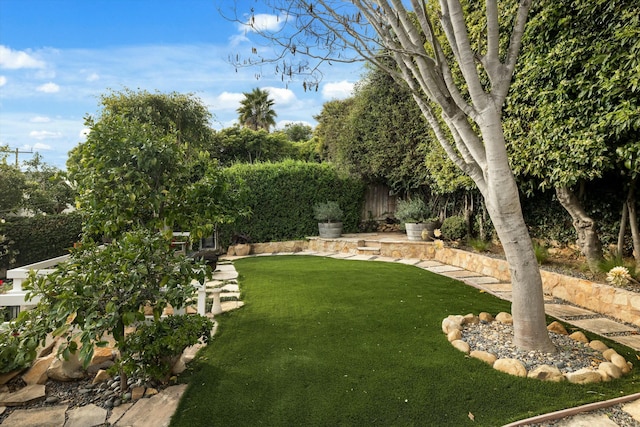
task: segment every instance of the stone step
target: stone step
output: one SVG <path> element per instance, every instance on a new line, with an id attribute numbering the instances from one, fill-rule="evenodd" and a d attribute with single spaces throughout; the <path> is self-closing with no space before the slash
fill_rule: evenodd
<path id="1" fill-rule="evenodd" d="M 357 254 L 362 255 L 380 255 L 380 247 L 374 247 L 360 246 L 358 247 L 357 248 Z"/>

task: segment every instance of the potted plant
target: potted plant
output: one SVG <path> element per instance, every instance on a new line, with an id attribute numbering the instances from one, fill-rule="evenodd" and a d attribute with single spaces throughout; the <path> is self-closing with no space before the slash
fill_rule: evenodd
<path id="1" fill-rule="evenodd" d="M 230 252 L 229 255 L 246 256 L 250 254 L 251 250 L 251 237 L 245 234 L 235 233 L 232 238 L 231 248 L 233 248 L 233 253 Z"/>
<path id="2" fill-rule="evenodd" d="M 314 216 L 318 221 L 319 235 L 322 238 L 336 238 L 341 236 L 343 225 L 341 221 L 343 213 L 336 201 L 328 201 L 324 203 L 318 203 L 313 206 Z"/>
<path id="3" fill-rule="evenodd" d="M 435 227 L 430 218 L 430 213 L 428 207 L 422 199 L 418 198 L 402 200 L 398 200 L 395 216 L 404 224 L 407 234 L 408 239 L 412 241 L 419 241 L 423 240 L 422 235 L 423 231 L 429 227 L 432 233 Z"/>

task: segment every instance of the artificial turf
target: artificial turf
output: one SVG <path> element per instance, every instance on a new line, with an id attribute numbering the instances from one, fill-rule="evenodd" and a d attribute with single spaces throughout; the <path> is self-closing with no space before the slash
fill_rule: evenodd
<path id="1" fill-rule="evenodd" d="M 451 279 L 415 267 L 399 264 L 302 256 L 251 257 L 236 262 L 245 307 L 218 317 L 220 327 L 214 339 L 199 355 L 186 378 L 189 384 L 170 426 L 359 426 L 370 425 L 401 426 L 497 426 L 538 414 L 639 391 L 639 374 L 634 374 L 613 382 L 588 385 L 545 382 L 506 375 L 475 359 L 468 358 L 449 344 L 441 329 L 442 319 L 451 314 L 510 311 L 508 303 Z"/>

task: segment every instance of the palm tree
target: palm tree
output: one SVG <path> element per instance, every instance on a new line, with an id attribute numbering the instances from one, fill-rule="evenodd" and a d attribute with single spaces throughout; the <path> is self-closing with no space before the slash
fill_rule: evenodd
<path id="1" fill-rule="evenodd" d="M 268 132 L 271 126 L 275 126 L 275 118 L 277 115 L 273 109 L 274 101 L 268 98 L 269 94 L 267 90 L 262 90 L 256 87 L 251 93 L 242 93 L 245 97 L 241 102 L 241 107 L 237 109 L 241 125 L 254 130 L 264 129 Z"/>

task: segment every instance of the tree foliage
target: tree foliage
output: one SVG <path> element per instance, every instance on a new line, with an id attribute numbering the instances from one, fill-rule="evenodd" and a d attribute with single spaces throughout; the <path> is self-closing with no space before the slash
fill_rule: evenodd
<path id="1" fill-rule="evenodd" d="M 275 118 L 277 115 L 273 108 L 274 104 L 273 100 L 269 98 L 269 91 L 256 88 L 249 92 L 243 93 L 244 99 L 240 102 L 242 106 L 237 109 L 239 115 L 239 121 L 241 125 L 255 131 L 262 129 L 268 132 L 271 127 L 275 125 Z"/>
<path id="2" fill-rule="evenodd" d="M 246 127 L 233 126 L 219 131 L 214 134 L 209 152 L 225 167 L 237 162 L 250 163 L 270 161 L 274 162 L 281 161 L 287 158 L 298 159 L 300 156 L 299 143 L 294 143 L 282 132 L 268 133 L 265 129 L 253 130 Z"/>

